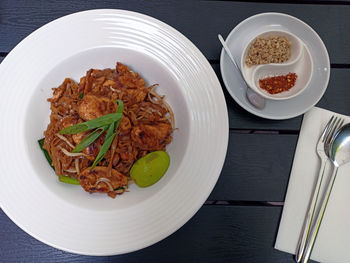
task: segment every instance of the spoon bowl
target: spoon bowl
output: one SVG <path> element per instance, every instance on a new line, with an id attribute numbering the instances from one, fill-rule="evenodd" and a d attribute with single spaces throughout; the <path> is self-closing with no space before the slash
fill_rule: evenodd
<path id="1" fill-rule="evenodd" d="M 340 129 L 336 132 L 331 143 L 329 156 L 334 165 L 334 166 L 339 167 L 349 162 L 350 162 L 350 124 L 346 124 Z"/>

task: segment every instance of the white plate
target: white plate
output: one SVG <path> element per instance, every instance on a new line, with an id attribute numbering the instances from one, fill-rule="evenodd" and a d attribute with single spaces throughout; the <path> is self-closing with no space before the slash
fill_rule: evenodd
<path id="1" fill-rule="evenodd" d="M 251 39 L 265 31 L 276 30 L 284 30 L 292 33 L 301 39 L 308 48 L 310 52 L 313 63 L 313 68 L 312 77 L 307 88 L 302 93 L 295 97 L 287 100 L 279 101 L 267 99 L 265 108 L 261 110 L 255 108 L 246 100 L 246 88 L 238 72 L 236 72 L 227 54 L 222 49 L 220 60 L 220 67 L 223 80 L 228 91 L 235 101 L 242 107 L 252 114 L 269 119 L 286 119 L 295 117 L 304 113 L 316 104 L 322 97 L 327 87 L 330 74 L 330 65 L 328 53 L 324 44 L 315 31 L 309 26 L 300 20 L 289 15 L 278 13 L 263 13 L 248 18 L 236 26 L 227 37 L 226 42 L 230 50 L 238 65 L 241 65 L 241 55 L 244 49 Z"/>
<path id="2" fill-rule="evenodd" d="M 0 65 L 0 106 L 2 127 L 0 131 L 0 156 L 1 178 L 0 205 L 6 214 L 22 229 L 39 240 L 54 247 L 71 252 L 90 255 L 112 255 L 135 251 L 160 241 L 181 227 L 197 212 L 212 190 L 219 176 L 226 153 L 228 138 L 228 120 L 226 104 L 220 84 L 208 61 L 189 40 L 173 28 L 153 18 L 137 13 L 119 10 L 93 10 L 66 16 L 47 24 L 30 35 L 14 48 Z M 174 110 L 177 129 L 174 133 L 173 142 L 168 146 L 171 162 L 168 172 L 158 183 L 151 187 L 142 189 L 133 185 L 128 193 L 113 199 L 103 195 L 86 193 L 79 187 L 59 183 L 38 147 L 37 140 L 42 137 L 49 120 L 49 103 L 45 100 L 52 95 L 51 88 L 59 85 L 66 76 L 77 80 L 90 68 L 114 68 L 116 60 L 124 63 L 143 76 L 149 84 L 159 83 L 158 93 L 166 95 L 166 99 Z"/>

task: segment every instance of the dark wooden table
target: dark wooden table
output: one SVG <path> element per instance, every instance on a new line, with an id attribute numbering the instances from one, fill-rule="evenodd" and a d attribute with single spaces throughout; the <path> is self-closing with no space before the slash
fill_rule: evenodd
<path id="1" fill-rule="evenodd" d="M 280 262 L 294 262 L 292 255 L 278 251 L 273 248 L 277 232 L 295 149 L 302 120 L 302 116 L 282 121 L 265 120 L 254 116 L 242 109 L 228 94 L 222 82 L 228 108 L 230 130 L 227 157 L 217 185 L 204 205 L 192 219 L 176 232 L 164 240 L 152 246 L 130 254 L 110 257 L 94 257 L 71 254 L 50 247 L 33 238 L 19 228 L 0 210 L 0 262 L 240 262 Z M 184 34 L 201 50 L 210 62 L 218 77 L 222 81 L 219 67 L 220 44 L 216 36 L 219 32 L 225 37 L 241 21 L 254 14 L 271 11 L 287 13 L 301 19 L 314 28 L 323 40 L 329 52 L 332 70 L 329 86 L 318 106 L 345 114 L 350 114 L 350 1 L 283 1 L 277 2 L 261 1 L 252 2 L 220 1 L 135 1 L 131 0 L 77 1 L 61 0 L 49 1 L 1 0 L 0 5 L 0 61 L 26 36 L 43 25 L 64 15 L 79 11 L 100 8 L 126 9 L 143 13 L 164 21 Z"/>

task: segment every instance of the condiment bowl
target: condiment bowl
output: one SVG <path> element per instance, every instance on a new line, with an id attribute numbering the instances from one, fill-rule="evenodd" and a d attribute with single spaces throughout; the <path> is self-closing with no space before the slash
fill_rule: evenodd
<path id="1" fill-rule="evenodd" d="M 243 76 L 250 87 L 265 98 L 273 100 L 286 100 L 295 97 L 307 88 L 312 76 L 313 64 L 310 53 L 306 45 L 296 36 L 290 32 L 279 30 L 270 30 L 256 36 L 249 41 L 242 53 L 241 60 L 241 67 Z M 273 36 L 283 36 L 287 38 L 291 44 L 291 55 L 289 59 L 282 63 L 275 63 L 255 65 L 248 67 L 245 61 L 249 50 L 251 46 L 257 37 L 267 38 Z M 296 73 L 297 77 L 295 84 L 293 87 L 286 91 L 274 94 L 270 94 L 259 86 L 259 80 L 276 76 L 286 75 L 289 73 Z"/>

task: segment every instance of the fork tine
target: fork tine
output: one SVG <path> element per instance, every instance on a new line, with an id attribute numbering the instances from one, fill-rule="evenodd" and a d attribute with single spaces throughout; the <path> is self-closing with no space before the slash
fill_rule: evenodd
<path id="1" fill-rule="evenodd" d="M 344 119 L 340 118 L 337 124 L 334 129 L 333 134 L 331 136 L 330 141 L 332 140 L 336 132 L 342 127 L 344 123 Z"/>
<path id="2" fill-rule="evenodd" d="M 342 126 L 344 122 L 344 119 L 339 117 L 336 117 L 334 124 L 332 128 L 328 134 L 328 135 L 325 140 L 325 144 L 326 148 L 328 148 L 330 143 L 331 142 L 334 135 Z M 330 149 L 327 149 L 327 150 L 328 151 Z"/>
<path id="3" fill-rule="evenodd" d="M 337 119 L 338 118 L 333 115 L 327 124 L 322 135 L 322 142 L 326 142 L 327 139 L 334 126 L 334 122 L 335 123 Z"/>
<path id="4" fill-rule="evenodd" d="M 344 119 L 341 119 L 341 121 L 338 127 L 337 128 L 337 132 L 344 124 Z"/>
<path id="5" fill-rule="evenodd" d="M 341 127 L 342 123 L 342 118 L 339 117 L 335 123 L 333 128 L 330 133 L 328 138 L 327 139 L 327 143 L 331 143 L 330 142 L 332 139 L 337 130 Z"/>

